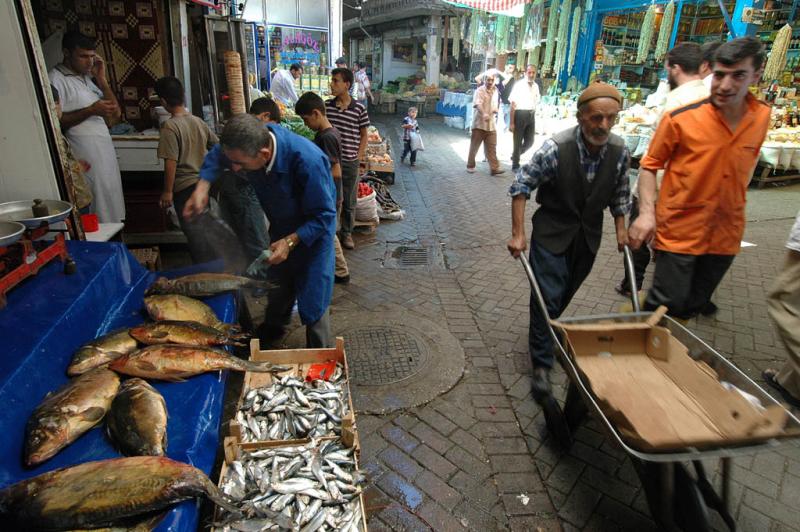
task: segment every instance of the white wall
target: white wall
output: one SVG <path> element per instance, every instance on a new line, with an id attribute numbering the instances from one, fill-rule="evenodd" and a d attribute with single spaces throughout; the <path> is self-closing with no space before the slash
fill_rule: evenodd
<path id="1" fill-rule="evenodd" d="M 330 32 L 329 53 L 328 62 L 331 67 L 335 66 L 334 61 L 343 55 L 343 43 L 342 20 L 343 9 L 342 0 L 330 0 L 329 24 Z"/>
<path id="2" fill-rule="evenodd" d="M 426 27 L 410 29 L 391 31 L 383 33 L 383 73 L 382 77 L 384 84 L 389 81 L 393 81 L 400 77 L 406 77 L 416 73 L 421 70 L 424 64 L 415 62 L 418 55 L 418 49 L 425 40 Z M 415 45 L 413 58 L 414 57 L 415 63 L 407 63 L 400 61 L 394 61 L 392 57 L 392 48 L 394 43 L 399 42 L 408 42 L 409 40 L 413 41 Z"/>
<path id="3" fill-rule="evenodd" d="M 22 39 L 22 35 L 13 1 L 0 2 L 0 60 L 0 93 L 4 96 L 3 116 L 0 122 L 0 202 L 37 198 L 60 199 L 54 170 L 47 143 L 43 120 L 35 94 L 34 82 Z"/>

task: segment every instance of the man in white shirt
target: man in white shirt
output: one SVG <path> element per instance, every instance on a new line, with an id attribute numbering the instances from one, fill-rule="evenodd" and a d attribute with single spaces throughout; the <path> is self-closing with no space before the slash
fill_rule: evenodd
<path id="1" fill-rule="evenodd" d="M 665 64 L 670 91 L 666 96 L 658 120 L 652 125 L 655 130 L 664 114 L 674 110 L 709 97 L 710 92 L 704 83 L 701 72 L 701 66 L 705 60 L 703 49 L 699 44 L 691 42 L 682 42 L 674 47 L 668 52 Z M 641 290 L 646 269 L 651 260 L 650 248 L 643 244 L 638 250 L 632 250 L 637 290 Z M 633 223 L 639 214 L 638 191 L 638 177 L 632 188 L 632 204 L 629 223 Z M 628 280 L 627 275 L 616 288 L 617 292 L 628 297 L 630 293 Z M 657 174 L 657 181 L 659 185 L 664 172 L 660 170 Z"/>
<path id="2" fill-rule="evenodd" d="M 796 407 L 800 407 L 800 317 L 800 257 L 800 212 L 799 212 L 786 244 L 787 252 L 783 268 L 778 274 L 768 297 L 769 313 L 788 354 L 788 360 L 780 370 L 768 369 L 762 372 L 766 382 L 779 391 L 786 402 Z"/>
<path id="3" fill-rule="evenodd" d="M 371 91 L 371 86 L 369 78 L 366 72 L 366 64 L 362 62 L 356 62 L 354 66 L 354 76 L 355 82 L 354 86 L 356 91 L 355 99 L 367 109 L 368 109 L 368 100 L 370 104 L 375 101 Z"/>
<path id="4" fill-rule="evenodd" d="M 528 64 L 526 68 L 525 79 L 516 81 L 509 97 L 510 105 L 510 124 L 509 128 L 513 135 L 512 172 L 518 170 L 520 158 L 534 143 L 535 129 L 535 113 L 540 101 L 540 94 L 538 85 L 535 81 L 536 75 L 536 66 Z"/>
<path id="5" fill-rule="evenodd" d="M 279 69 L 274 72 L 270 86 L 270 91 L 274 99 L 281 102 L 288 107 L 292 107 L 298 99 L 294 84 L 295 80 L 300 78 L 303 72 L 302 65 L 295 63 L 290 66 L 289 70 Z"/>
<path id="6" fill-rule="evenodd" d="M 85 174 L 94 197 L 90 212 L 97 213 L 100 223 L 114 223 L 123 221 L 125 217 L 125 207 L 119 169 L 115 151 L 108 127 L 122 116 L 117 100 L 107 81 L 104 60 L 95 54 L 96 40 L 75 31 L 65 33 L 62 42 L 64 60 L 48 73 L 50 81 L 59 93 L 63 114 L 60 121 L 62 129 L 71 146 L 76 159 L 86 161 L 89 167 Z"/>

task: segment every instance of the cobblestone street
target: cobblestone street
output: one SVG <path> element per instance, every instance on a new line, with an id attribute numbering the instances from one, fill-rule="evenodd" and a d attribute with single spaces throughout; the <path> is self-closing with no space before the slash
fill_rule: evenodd
<path id="1" fill-rule="evenodd" d="M 403 221 L 382 223 L 373 234 L 359 235 L 356 250 L 347 253 L 352 279 L 350 285 L 337 285 L 332 310 L 332 323 L 355 311 L 388 316 L 401 311 L 442 326 L 458 339 L 466 359 L 464 374 L 453 388 L 424 405 L 384 415 L 357 415 L 364 463 L 371 477 L 367 506 L 370 530 L 646 530 L 654 528 L 640 483 L 630 460 L 603 435 L 598 424 L 590 418 L 577 432 L 574 447 L 564 453 L 549 438 L 541 410 L 530 396 L 530 364 L 527 349 L 529 287 L 523 271 L 504 248 L 510 232 L 510 199 L 506 193 L 513 175 L 490 177 L 486 163 L 479 162 L 475 175 L 464 172 L 469 141 L 466 132 L 444 127 L 439 119 L 420 120 L 426 147 L 413 168 L 397 163 L 397 181 L 389 190 L 408 215 Z M 688 326 L 760 384 L 760 371 L 785 359 L 783 350 L 766 313 L 765 293 L 784 255 L 783 245 L 798 205 L 799 186 L 751 190 L 746 240 L 757 245 L 743 249 L 715 295 L 720 310 L 716 317 L 692 320 Z M 800 495 L 800 447 L 789 443 L 772 452 L 733 460 L 732 508 L 740 530 L 797 530 Z M 603 244 L 592 273 L 564 314 L 591 315 L 616 312 L 625 300 L 613 290 L 622 273 L 622 260 L 615 248 L 611 222 L 607 218 Z M 402 243 L 441 247 L 445 259 L 440 267 L 402 269 L 383 267 L 386 253 Z M 372 120 L 392 142 L 395 161 L 399 160 L 399 118 L 378 115 Z M 559 369 L 555 374 L 557 394 L 563 400 L 565 377 Z M 509 169 L 506 142 L 499 152 L 505 168 Z M 715 519 L 716 528 L 725 529 L 721 520 Z"/>

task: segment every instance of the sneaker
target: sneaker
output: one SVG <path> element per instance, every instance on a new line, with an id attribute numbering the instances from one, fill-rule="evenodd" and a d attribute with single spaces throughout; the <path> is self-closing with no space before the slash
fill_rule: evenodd
<path id="1" fill-rule="evenodd" d="M 615 291 L 619 294 L 625 297 L 630 298 L 631 294 L 628 284 L 625 280 L 623 280 L 615 287 Z"/>
<path id="2" fill-rule="evenodd" d="M 475 169 L 473 166 L 472 168 L 468 167 L 467 166 L 466 170 L 468 173 L 473 174 L 475 173 Z"/>
<path id="3" fill-rule="evenodd" d="M 499 170 L 492 171 L 491 174 L 493 176 L 505 175 L 505 170 L 501 169 L 497 169 Z"/>
<path id="4" fill-rule="evenodd" d="M 347 234 L 349 235 L 344 235 L 341 239 L 340 243 L 342 247 L 346 249 L 351 250 L 355 248 L 355 245 L 351 235 Z"/>
<path id="5" fill-rule="evenodd" d="M 343 276 L 339 276 L 335 275 L 334 278 L 334 282 L 337 284 L 348 284 L 350 281 L 350 275 L 348 274 Z"/>
<path id="6" fill-rule="evenodd" d="M 534 399 L 538 401 L 552 394 L 551 386 L 549 380 L 549 376 L 550 368 L 542 366 L 540 367 L 535 367 L 533 371 L 532 384 L 532 392 Z"/>

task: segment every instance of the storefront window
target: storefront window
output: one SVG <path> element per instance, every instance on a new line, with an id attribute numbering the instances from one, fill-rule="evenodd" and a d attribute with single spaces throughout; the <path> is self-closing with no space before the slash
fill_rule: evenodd
<path id="1" fill-rule="evenodd" d="M 271 23 L 298 25 L 297 14 L 297 4 L 296 0 L 291 1 L 281 0 L 283 1 L 269 2 L 267 13 L 267 20 Z"/>
<path id="2" fill-rule="evenodd" d="M 328 27 L 328 2 L 325 0 L 299 0 L 300 25 L 305 26 Z"/>
<path id="3" fill-rule="evenodd" d="M 328 55 L 328 44 L 327 39 L 328 35 L 326 31 L 312 30 L 274 26 L 269 26 L 270 40 L 270 51 L 274 67 L 288 68 L 293 63 L 299 63 L 305 67 L 314 67 L 327 65 Z"/>

